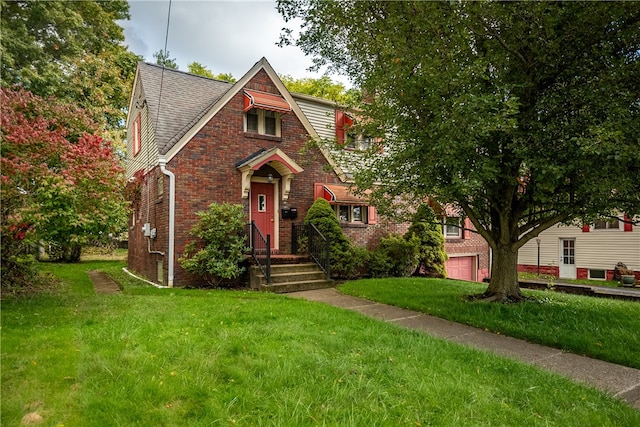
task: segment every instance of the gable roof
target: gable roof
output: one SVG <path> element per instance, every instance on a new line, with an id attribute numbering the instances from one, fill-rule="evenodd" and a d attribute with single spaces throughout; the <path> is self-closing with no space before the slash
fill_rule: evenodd
<path id="1" fill-rule="evenodd" d="M 166 154 L 203 115 L 234 85 L 228 82 L 220 81 L 175 70 L 148 63 L 140 62 L 138 66 L 138 75 L 147 103 L 151 121 L 154 125 L 158 150 L 161 155 Z"/>
<path id="2" fill-rule="evenodd" d="M 263 57 L 242 77 L 235 83 L 224 82 L 143 62 L 139 62 L 135 80 L 140 82 L 154 131 L 159 154 L 166 162 L 173 158 L 204 125 L 236 94 L 243 89 L 255 75 L 262 70 L 267 74 L 291 109 L 301 122 L 311 139 L 320 140 L 317 130 L 313 126 L 292 95 L 286 88 L 267 60 Z M 347 179 L 341 167 L 322 143 L 319 147 L 323 155 L 343 182 Z M 313 99 L 317 102 L 326 103 L 327 101 L 317 98 L 305 96 L 308 100 Z"/>

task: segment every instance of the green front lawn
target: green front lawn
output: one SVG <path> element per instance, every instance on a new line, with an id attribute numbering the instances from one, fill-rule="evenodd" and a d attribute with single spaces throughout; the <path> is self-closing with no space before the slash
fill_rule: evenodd
<path id="1" fill-rule="evenodd" d="M 323 425 L 340 426 L 514 425 L 603 426 L 640 425 L 640 412 L 600 392 L 538 369 L 407 330 L 334 307 L 272 294 L 241 291 L 205 291 L 150 288 L 122 274 L 120 261 L 92 262 L 75 265 L 44 264 L 45 268 L 63 279 L 66 284 L 51 292 L 2 302 L 2 426 L 19 425 L 24 415 L 37 412 L 43 419 L 42 426 L 202 426 L 206 425 L 279 426 Z M 124 284 L 125 292 L 119 295 L 95 295 L 84 271 L 97 268 L 108 271 Z"/>
<path id="2" fill-rule="evenodd" d="M 340 287 L 342 292 L 376 301 L 433 315 L 439 317 L 538 343 L 640 369 L 640 303 L 636 302 L 564 294 L 559 292 L 523 290 L 526 295 L 535 297 L 529 301 L 517 304 L 495 304 L 478 301 L 468 302 L 465 296 L 482 293 L 486 288 L 486 284 L 440 279 L 400 278 L 362 280 L 349 282 Z"/>

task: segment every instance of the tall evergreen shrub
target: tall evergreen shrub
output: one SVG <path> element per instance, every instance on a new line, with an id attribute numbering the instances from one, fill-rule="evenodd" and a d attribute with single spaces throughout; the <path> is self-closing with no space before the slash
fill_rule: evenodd
<path id="1" fill-rule="evenodd" d="M 419 242 L 419 263 L 413 275 L 431 277 L 446 278 L 446 273 L 445 263 L 448 258 L 444 245 L 445 241 L 438 219 L 432 209 L 427 204 L 422 204 L 418 209 L 408 230 L 404 237 L 407 240 L 418 238 Z"/>
<path id="2" fill-rule="evenodd" d="M 330 255 L 331 273 L 332 277 L 343 278 L 350 278 L 354 276 L 365 261 L 364 251 L 354 247 L 345 235 L 343 231 L 332 207 L 326 199 L 318 198 L 310 208 L 304 220 L 304 225 L 313 224 L 321 232 L 323 236 L 329 240 L 330 246 Z"/>

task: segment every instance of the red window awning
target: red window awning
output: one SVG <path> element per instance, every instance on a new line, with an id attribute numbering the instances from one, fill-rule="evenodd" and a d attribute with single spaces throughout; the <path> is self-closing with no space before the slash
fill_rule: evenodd
<path id="1" fill-rule="evenodd" d="M 247 111 L 253 108 L 275 111 L 282 113 L 287 113 L 291 111 L 291 108 L 288 102 L 281 96 L 274 94 L 250 90 L 244 90 L 244 110 Z"/>
<path id="2" fill-rule="evenodd" d="M 332 184 L 316 184 L 316 198 L 320 197 L 325 199 L 331 203 L 359 205 L 366 205 L 369 203 L 366 199 L 356 195 L 351 192 L 349 186 Z"/>

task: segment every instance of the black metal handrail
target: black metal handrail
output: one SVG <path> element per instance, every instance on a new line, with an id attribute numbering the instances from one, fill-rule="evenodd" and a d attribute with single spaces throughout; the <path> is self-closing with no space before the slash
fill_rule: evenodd
<path id="1" fill-rule="evenodd" d="M 251 252 L 253 258 L 265 277 L 267 284 L 271 284 L 271 246 L 270 242 L 271 236 L 267 235 L 265 238 L 253 220 L 247 226 L 248 230 L 247 233 L 249 240 L 249 245 Z"/>
<path id="2" fill-rule="evenodd" d="M 313 224 L 302 224 L 298 225 L 292 225 L 292 253 L 304 252 L 308 253 L 315 263 L 322 269 L 325 274 L 327 279 L 330 279 L 330 243 Z"/>

